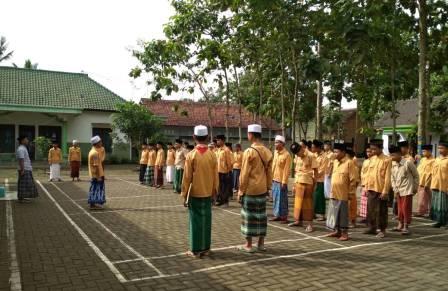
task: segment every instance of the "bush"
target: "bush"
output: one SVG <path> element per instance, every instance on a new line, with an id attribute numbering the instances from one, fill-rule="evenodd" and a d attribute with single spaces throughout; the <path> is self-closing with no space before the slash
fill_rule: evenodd
<path id="1" fill-rule="evenodd" d="M 51 146 L 52 144 L 51 140 L 49 138 L 42 136 L 40 136 L 35 138 L 34 142 L 39 155 L 42 159 L 45 159 Z"/>

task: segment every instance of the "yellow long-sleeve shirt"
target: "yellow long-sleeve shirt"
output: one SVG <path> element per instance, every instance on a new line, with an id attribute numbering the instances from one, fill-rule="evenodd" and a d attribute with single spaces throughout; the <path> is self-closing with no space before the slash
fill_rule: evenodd
<path id="1" fill-rule="evenodd" d="M 284 149 L 280 151 L 275 151 L 272 166 L 273 177 L 273 181 L 275 181 L 282 184 L 288 184 L 291 168 L 291 161 L 292 159 L 290 153 L 285 149 Z"/>
<path id="2" fill-rule="evenodd" d="M 176 151 L 174 149 L 170 149 L 167 151 L 167 155 L 166 164 L 168 166 L 174 166 L 175 160 Z"/>
<path id="3" fill-rule="evenodd" d="M 433 165 L 431 184 L 431 189 L 439 190 L 440 191 L 446 193 L 448 193 L 448 156 L 439 156 L 435 161 Z"/>
<path id="4" fill-rule="evenodd" d="M 181 194 L 184 198 L 188 193 L 189 186 L 192 185 L 189 196 L 201 198 L 210 197 L 216 194 L 218 190 L 219 182 L 217 166 L 217 162 L 215 154 L 204 145 L 198 145 L 195 149 L 188 153 L 186 157 L 183 177 Z"/>
<path id="5" fill-rule="evenodd" d="M 306 150 L 303 157 L 296 156 L 295 161 L 295 181 L 296 183 L 307 184 L 313 184 L 315 180 L 314 179 L 314 170 L 318 168 L 318 164 L 315 157 L 311 152 L 307 151 Z"/>
<path id="6" fill-rule="evenodd" d="M 417 169 L 420 178 L 419 179 L 419 185 L 425 187 L 431 187 L 432 170 L 435 160 L 432 156 L 428 158 L 424 157 L 421 159 Z"/>
<path id="7" fill-rule="evenodd" d="M 349 199 L 349 195 L 352 195 L 356 193 L 356 188 L 357 182 L 359 178 L 358 170 L 353 161 L 346 157 L 340 161 L 336 159 L 333 163 L 333 169 L 331 183 L 331 193 L 330 198 L 346 201 Z"/>
<path id="8" fill-rule="evenodd" d="M 151 167 L 155 166 L 156 158 L 157 158 L 157 154 L 155 150 L 149 150 L 148 155 L 148 162 L 147 166 L 153 166 Z"/>
<path id="9" fill-rule="evenodd" d="M 262 143 L 253 143 L 252 146 L 244 151 L 240 179 L 240 191 L 246 195 L 261 195 L 267 193 L 271 187 L 272 175 L 272 153 Z"/>
<path id="10" fill-rule="evenodd" d="M 388 194 L 391 188 L 391 170 L 392 164 L 391 159 L 383 154 L 378 155 L 380 156 L 374 156 L 370 158 L 370 161 L 368 171 L 366 175 L 365 186 L 367 191 L 372 191 L 383 194 Z"/>
<path id="11" fill-rule="evenodd" d="M 62 153 L 60 148 L 52 148 L 49 150 L 48 157 L 48 162 L 51 164 L 58 164 L 62 162 Z"/>
<path id="12" fill-rule="evenodd" d="M 366 179 L 369 168 L 370 159 L 365 159 L 363 162 L 363 164 L 361 170 L 361 185 L 364 186 L 365 186 L 366 182 Z"/>
<path id="13" fill-rule="evenodd" d="M 88 158 L 89 176 L 92 178 L 98 179 L 99 178 L 104 177 L 103 161 L 101 159 L 101 154 L 98 150 L 97 148 L 93 147 L 92 148 L 89 153 Z"/>
<path id="14" fill-rule="evenodd" d="M 232 153 L 227 147 L 223 146 L 217 150 L 218 166 L 218 172 L 221 173 L 228 173 L 232 171 L 233 167 L 233 162 Z"/>
<path id="15" fill-rule="evenodd" d="M 156 156 L 155 165 L 156 166 L 161 167 L 165 165 L 165 153 L 163 149 L 159 149 L 157 152 Z"/>
<path id="16" fill-rule="evenodd" d="M 233 169 L 241 169 L 243 156 L 243 152 L 239 151 L 237 151 L 233 153 Z"/>
<path id="17" fill-rule="evenodd" d="M 323 152 L 319 153 L 321 154 L 315 153 L 316 160 L 318 165 L 318 174 L 316 178 L 316 182 L 324 182 L 325 178 L 325 174 L 328 168 L 328 164 L 330 163 L 330 159 L 329 159 L 328 155 Z"/>
<path id="18" fill-rule="evenodd" d="M 99 154 L 99 155 L 101 162 L 104 162 L 106 157 L 106 154 L 104 146 L 101 146 L 101 147 L 97 149 L 97 151 Z"/>
<path id="19" fill-rule="evenodd" d="M 140 165 L 147 165 L 148 163 L 149 151 L 146 149 L 145 149 L 141 151 Z"/>
<path id="20" fill-rule="evenodd" d="M 81 161 L 81 151 L 80 147 L 77 147 L 73 146 L 69 148 L 68 160 L 69 162 L 76 161 Z"/>

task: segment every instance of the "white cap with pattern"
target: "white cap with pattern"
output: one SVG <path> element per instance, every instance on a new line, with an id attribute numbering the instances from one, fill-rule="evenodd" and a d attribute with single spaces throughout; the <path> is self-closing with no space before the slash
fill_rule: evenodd
<path id="1" fill-rule="evenodd" d="M 197 136 L 201 137 L 203 136 L 207 136 L 208 134 L 208 130 L 206 126 L 202 125 L 197 125 L 199 126 L 195 126 L 194 131 L 194 135 Z"/>
<path id="2" fill-rule="evenodd" d="M 101 138 L 97 135 L 91 138 L 91 144 L 94 145 L 100 142 L 101 140 Z"/>
<path id="3" fill-rule="evenodd" d="M 285 143 L 285 137 L 281 135 L 277 135 L 275 138 L 276 143 L 278 141 L 283 143 L 284 145 Z"/>
<path id="4" fill-rule="evenodd" d="M 248 126 L 248 133 L 262 133 L 262 129 L 261 125 L 257 124 L 252 124 Z"/>

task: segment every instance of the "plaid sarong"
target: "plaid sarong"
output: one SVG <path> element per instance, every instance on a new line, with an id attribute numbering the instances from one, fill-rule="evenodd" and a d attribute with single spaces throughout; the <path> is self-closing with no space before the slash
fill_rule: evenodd
<path id="1" fill-rule="evenodd" d="M 150 186 L 154 186 L 154 166 L 149 166 L 146 168 L 145 179 L 145 183 Z"/>
<path id="2" fill-rule="evenodd" d="M 261 195 L 244 195 L 242 198 L 242 204 L 241 215 L 242 219 L 241 230 L 242 235 L 246 237 L 262 237 L 266 236 L 267 230 L 266 200 L 266 193 Z"/>
<path id="3" fill-rule="evenodd" d="M 91 181 L 91 185 L 89 191 L 88 202 L 91 206 L 93 204 L 98 204 L 102 205 L 102 204 L 106 203 L 105 189 L 105 185 L 104 180 L 100 181 L 96 179 L 92 179 Z"/>
<path id="4" fill-rule="evenodd" d="M 20 175 L 20 170 L 18 173 L 17 191 L 18 195 L 18 199 L 21 200 L 25 198 L 34 198 L 38 197 L 38 191 L 34 181 L 32 171 L 24 171 L 24 175 Z"/>
<path id="5" fill-rule="evenodd" d="M 176 193 L 181 193 L 181 189 L 183 177 L 183 172 L 185 171 L 181 168 L 176 168 L 175 170 L 175 174 L 173 188 Z"/>
<path id="6" fill-rule="evenodd" d="M 189 234 L 190 250 L 195 253 L 202 252 L 210 250 L 211 240 L 211 226 L 212 222 L 211 203 L 211 197 L 202 198 L 190 197 L 189 200 Z"/>
<path id="7" fill-rule="evenodd" d="M 431 220 L 432 220 L 443 226 L 448 224 L 448 193 L 436 190 L 432 190 L 432 196 L 431 209 L 430 216 Z"/>
<path id="8" fill-rule="evenodd" d="M 432 195 L 431 189 L 429 187 L 419 186 L 417 198 L 417 213 L 420 215 L 427 215 L 429 212 L 431 203 Z"/>
<path id="9" fill-rule="evenodd" d="M 363 218 L 367 218 L 367 207 L 368 195 L 367 191 L 364 186 L 362 189 L 361 195 L 361 199 L 359 212 L 359 216 Z"/>
<path id="10" fill-rule="evenodd" d="M 326 224 L 328 228 L 334 231 L 348 229 L 349 212 L 349 208 L 348 201 L 338 200 L 334 199 L 330 199 L 329 203 L 329 207 L 327 216 L 327 220 Z"/>
<path id="11" fill-rule="evenodd" d="M 325 215 L 326 209 L 326 201 L 324 191 L 324 183 L 322 182 L 318 182 L 317 181 L 315 190 L 313 194 L 314 212 L 316 214 L 318 214 Z"/>
<path id="12" fill-rule="evenodd" d="M 79 178 L 80 166 L 80 161 L 70 161 L 71 178 Z"/>
<path id="13" fill-rule="evenodd" d="M 286 188 L 282 189 L 282 184 L 276 181 L 273 181 L 272 186 L 273 208 L 273 213 L 274 217 L 287 219 L 288 215 L 288 189 Z"/>

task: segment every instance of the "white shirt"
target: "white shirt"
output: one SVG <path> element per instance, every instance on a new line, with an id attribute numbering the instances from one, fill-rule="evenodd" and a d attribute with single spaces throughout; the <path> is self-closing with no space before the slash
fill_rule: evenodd
<path id="1" fill-rule="evenodd" d="M 24 170 L 28 171 L 32 171 L 31 161 L 29 157 L 29 154 L 27 148 L 23 145 L 21 145 L 17 148 L 16 155 L 17 160 L 23 159 L 24 161 Z M 19 171 L 20 170 L 20 166 L 18 166 Z"/>

